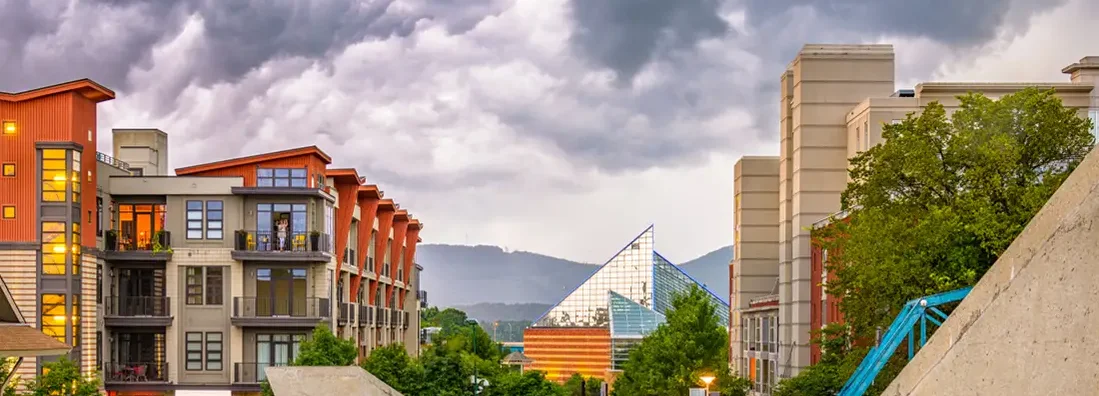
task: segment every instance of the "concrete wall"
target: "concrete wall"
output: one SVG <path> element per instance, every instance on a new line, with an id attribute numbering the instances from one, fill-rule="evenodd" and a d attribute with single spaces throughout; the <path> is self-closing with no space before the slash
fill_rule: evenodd
<path id="1" fill-rule="evenodd" d="M 924 347 L 885 391 L 883 395 L 1077 395 L 1094 394 L 1099 387 L 1099 361 L 1094 358 L 1099 350 L 1099 300 L 1099 267 L 1094 265 L 1099 249 L 1099 232 L 1095 231 L 1099 217 L 1099 155 L 1094 150 L 1033 219 Z"/>
<path id="2" fill-rule="evenodd" d="M 130 164 L 132 170 L 141 169 L 144 175 L 153 176 L 166 176 L 170 174 L 168 164 L 168 135 L 164 132 L 157 129 L 112 129 L 113 156 Z"/>
<path id="3" fill-rule="evenodd" d="M 738 161 L 734 167 L 734 259 L 730 266 L 730 319 L 729 328 L 732 363 L 739 364 L 743 349 L 740 336 L 741 328 L 740 312 L 748 307 L 751 298 L 772 294 L 778 278 L 779 200 L 779 181 L 780 159 L 776 156 L 766 157 L 745 157 Z"/>

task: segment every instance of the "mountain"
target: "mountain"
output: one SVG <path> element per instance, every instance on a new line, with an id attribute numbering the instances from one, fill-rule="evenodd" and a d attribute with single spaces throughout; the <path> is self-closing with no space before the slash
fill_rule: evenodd
<path id="1" fill-rule="evenodd" d="M 549 309 L 553 305 L 546 303 L 519 303 L 515 304 L 497 303 L 479 303 L 470 305 L 455 305 L 453 307 L 466 313 L 468 317 L 477 319 L 482 322 L 509 321 L 533 321 Z"/>
<path id="2" fill-rule="evenodd" d="M 479 245 L 475 246 L 435 244 L 417 245 L 417 262 L 424 267 L 421 286 L 428 293 L 428 304 L 439 306 L 469 306 L 481 303 L 501 303 L 502 306 L 486 305 L 482 313 L 469 315 L 484 320 L 490 316 L 504 320 L 533 320 L 529 312 L 537 309 L 529 307 L 507 307 L 502 304 L 555 304 L 598 269 L 597 265 L 577 262 L 535 253 L 519 251 L 508 252 L 496 246 Z M 680 265 L 687 273 L 727 301 L 728 295 L 728 264 L 732 256 L 732 248 L 726 246 Z M 532 315 L 540 315 L 544 310 Z"/>

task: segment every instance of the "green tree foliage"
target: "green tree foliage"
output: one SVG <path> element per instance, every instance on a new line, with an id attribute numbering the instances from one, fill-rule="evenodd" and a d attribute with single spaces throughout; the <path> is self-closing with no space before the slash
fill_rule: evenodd
<path id="1" fill-rule="evenodd" d="M 821 231 L 822 247 L 830 251 L 827 268 L 835 274 L 827 290 L 832 296 L 844 296 L 840 306 L 854 339 L 872 341 L 878 327 L 887 328 L 907 300 L 975 284 L 1092 148 L 1091 121 L 1079 117 L 1075 109 L 1065 108 L 1053 92 L 1029 88 L 995 101 L 977 93 L 960 96 L 960 106 L 950 117 L 939 103 L 931 103 L 918 115 L 909 115 L 902 123 L 883 126 L 884 142 L 852 158 L 849 184 L 842 196 L 842 206 L 852 214 L 845 220 Z M 866 351 L 856 347 L 846 354 L 824 354 L 833 358 L 782 384 L 777 395 L 829 394 L 845 381 Z M 875 387 L 886 385 L 904 365 L 903 354 L 896 354 L 879 375 Z M 881 389 L 872 388 L 868 394 L 876 394 Z"/>
<path id="2" fill-rule="evenodd" d="M 716 386 L 712 386 L 727 396 L 746 394 L 748 382 L 731 376 L 728 364 L 728 335 L 716 313 L 717 308 L 710 300 L 706 292 L 693 285 L 690 290 L 673 298 L 671 309 L 666 312 L 666 322 L 642 340 L 632 352 L 624 366 L 624 370 L 614 383 L 614 394 L 636 396 L 652 395 L 657 396 L 687 394 L 689 388 L 701 385 L 700 376 L 706 374 L 715 375 L 718 379 Z"/>
<path id="3" fill-rule="evenodd" d="M 46 363 L 43 367 L 44 374 L 25 383 L 26 389 L 25 394 L 29 396 L 92 396 L 99 395 L 99 380 L 97 374 L 83 375 L 76 363 L 66 357 L 62 358 L 56 362 Z"/>
<path id="4" fill-rule="evenodd" d="M 419 358 L 409 357 L 402 346 L 387 346 L 374 350 L 362 364 L 363 368 L 407 396 L 447 396 L 470 395 L 474 389 L 472 379 L 475 374 L 479 382 L 486 382 L 487 386 L 480 387 L 480 395 L 563 395 L 564 390 L 560 386 L 545 379 L 544 374 L 539 372 L 518 373 L 502 367 L 500 362 L 505 352 L 477 322 L 467 318 L 466 314 L 459 310 L 448 308 L 425 315 L 425 320 L 443 329 L 432 339 L 432 345 L 426 346 Z"/>
<path id="5" fill-rule="evenodd" d="M 565 394 L 571 396 L 581 396 L 581 387 L 583 386 L 585 396 L 598 396 L 600 391 L 600 387 L 603 381 L 596 378 L 587 377 L 586 378 L 575 372 L 564 384 Z"/>
<path id="6" fill-rule="evenodd" d="M 290 366 L 345 366 L 354 365 L 358 355 L 358 351 L 353 340 L 345 339 L 336 336 L 326 324 L 321 323 L 314 329 L 312 337 L 302 342 L 299 348 L 297 356 Z M 274 396 L 268 381 L 264 380 L 261 384 L 261 396 Z"/>

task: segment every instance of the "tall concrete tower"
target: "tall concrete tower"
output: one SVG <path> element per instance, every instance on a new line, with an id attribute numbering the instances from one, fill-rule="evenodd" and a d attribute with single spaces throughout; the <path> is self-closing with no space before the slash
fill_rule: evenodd
<path id="1" fill-rule="evenodd" d="M 158 129 L 112 129 L 113 141 L 113 157 L 129 164 L 131 170 L 135 175 L 158 176 L 164 176 L 169 175 L 168 160 L 168 137 L 166 133 Z"/>

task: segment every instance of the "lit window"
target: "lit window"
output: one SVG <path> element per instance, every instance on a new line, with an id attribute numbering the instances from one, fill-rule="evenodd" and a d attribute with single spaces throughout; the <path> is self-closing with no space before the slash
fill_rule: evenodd
<path id="1" fill-rule="evenodd" d="M 16 167 L 14 163 L 4 163 L 2 166 L 2 175 L 6 177 L 12 177 L 16 176 Z"/>
<path id="2" fill-rule="evenodd" d="M 46 275 L 66 275 L 66 252 L 69 250 L 66 238 L 66 228 L 64 222 L 42 222 L 42 248 L 41 252 L 42 256 L 42 273 Z"/>
<path id="3" fill-rule="evenodd" d="M 17 130 L 17 124 L 13 121 L 2 121 L 2 133 L 5 135 L 12 135 L 16 134 Z"/>
<path id="4" fill-rule="evenodd" d="M 66 150 L 60 149 L 44 149 L 42 153 L 42 200 L 46 202 L 66 202 L 66 187 L 67 175 Z"/>
<path id="5" fill-rule="evenodd" d="M 80 157 L 80 153 L 76 152 L 72 152 L 71 167 L 71 171 L 72 197 L 72 202 L 76 203 L 80 203 L 80 196 L 81 188 L 80 188 L 82 181 L 80 175 L 81 168 Z"/>
<path id="6" fill-rule="evenodd" d="M 6 205 L 2 207 L 2 218 L 5 219 L 14 219 L 16 214 L 15 206 L 11 205 Z"/>
<path id="7" fill-rule="evenodd" d="M 41 329 L 45 334 L 55 338 L 59 341 L 67 344 L 66 337 L 66 322 L 65 295 L 61 294 L 43 294 L 41 298 Z"/>

